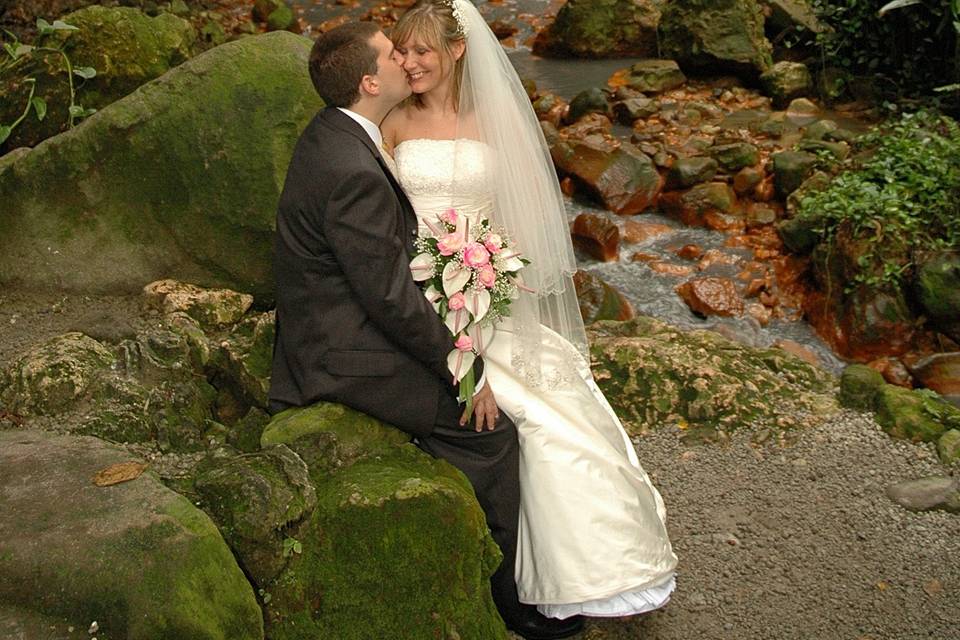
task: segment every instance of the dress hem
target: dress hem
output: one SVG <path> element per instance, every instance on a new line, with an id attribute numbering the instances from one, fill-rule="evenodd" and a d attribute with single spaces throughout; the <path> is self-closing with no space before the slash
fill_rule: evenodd
<path id="1" fill-rule="evenodd" d="M 591 594 L 570 596 L 561 601 L 554 599 L 540 599 L 519 597 L 522 604 L 560 606 L 582 604 L 588 602 L 610 599 L 624 593 L 645 591 L 655 589 L 666 585 L 676 577 L 675 571 L 671 570 L 666 576 L 660 577 L 653 581 L 648 581 L 640 583 L 628 583 L 622 586 L 609 589 L 596 595 Z"/>

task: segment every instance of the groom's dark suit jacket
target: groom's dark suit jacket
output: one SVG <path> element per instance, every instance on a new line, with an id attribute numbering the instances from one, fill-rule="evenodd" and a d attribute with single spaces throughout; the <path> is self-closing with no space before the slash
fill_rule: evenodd
<path id="1" fill-rule="evenodd" d="M 276 286 L 276 332 L 270 398 L 272 412 L 325 399 L 345 404 L 421 436 L 433 431 L 440 393 L 455 393 L 445 356 L 453 349 L 455 340 L 413 280 L 409 268 L 418 226 L 412 207 L 363 128 L 336 108 L 321 110 L 304 131 L 295 148 L 278 208 L 274 263 Z"/>

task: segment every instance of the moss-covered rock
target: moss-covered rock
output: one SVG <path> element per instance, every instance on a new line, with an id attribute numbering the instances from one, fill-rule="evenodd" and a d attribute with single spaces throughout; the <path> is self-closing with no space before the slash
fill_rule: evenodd
<path id="1" fill-rule="evenodd" d="M 937 448 L 938 454 L 942 462 L 949 465 L 960 461 L 960 430 L 956 429 L 950 429 L 942 434 L 937 443 Z"/>
<path id="2" fill-rule="evenodd" d="M 263 619 L 252 589 L 210 518 L 184 498 L 165 488 L 151 471 L 114 486 L 100 487 L 90 481 L 96 473 L 113 464 L 131 461 L 128 453 L 94 438 L 52 435 L 33 431 L 0 432 L 0 492 L 5 497 L 0 517 L 0 603 L 71 621 L 76 628 L 85 629 L 96 619 L 102 637 L 138 640 L 258 640 L 263 638 Z"/>
<path id="3" fill-rule="evenodd" d="M 946 333 L 956 340 L 960 339 L 960 256 L 956 253 L 942 253 L 923 261 L 918 267 L 914 287 L 919 301 L 928 317 Z"/>
<path id="4" fill-rule="evenodd" d="M 883 376 L 873 368 L 863 365 L 856 364 L 847 366 L 841 373 L 839 398 L 841 405 L 854 409 L 869 410 L 873 408 L 874 397 L 879 388 L 885 384 Z"/>
<path id="5" fill-rule="evenodd" d="M 76 27 L 77 31 L 63 31 L 40 40 L 39 45 L 62 47 L 69 58 L 72 68 L 93 67 L 97 72 L 95 77 L 84 81 L 75 75 L 76 102 L 86 108 L 101 109 L 188 59 L 192 55 L 196 36 L 192 26 L 186 20 L 167 13 L 152 17 L 133 7 L 105 7 L 93 5 L 61 17 L 66 22 Z M 8 124 L 20 116 L 31 88 L 22 80 L 32 76 L 36 81 L 36 96 L 43 98 L 47 105 L 46 117 L 41 121 L 32 115 L 20 125 L 0 148 L 0 152 L 20 146 L 32 146 L 68 128 L 70 96 L 69 91 L 70 83 L 64 58 L 56 53 L 34 53 L 26 65 L 0 73 L 0 122 Z"/>
<path id="6" fill-rule="evenodd" d="M 639 61 L 630 66 L 626 81 L 630 88 L 649 93 L 657 93 L 665 91 L 681 86 L 686 82 L 686 78 L 676 61 L 651 58 Z"/>
<path id="7" fill-rule="evenodd" d="M 599 277 L 583 270 L 579 270 L 572 276 L 576 290 L 579 306 L 584 322 L 588 324 L 599 320 L 612 320 L 621 321 L 631 319 L 636 315 L 632 306 L 622 293 Z"/>
<path id="8" fill-rule="evenodd" d="M 782 61 L 775 64 L 759 77 L 768 95 L 773 98 L 774 106 L 781 108 L 786 107 L 793 98 L 809 95 L 813 88 L 812 76 L 806 65 L 798 62 Z"/>
<path id="9" fill-rule="evenodd" d="M 284 445 L 274 445 L 259 452 L 233 457 L 216 459 L 204 465 L 193 484 L 201 500 L 201 506 L 211 517 L 238 558 L 244 570 L 259 585 L 278 576 L 291 552 L 284 549 L 285 531 L 308 516 L 317 505 L 316 493 L 306 465 L 300 457 Z"/>
<path id="10" fill-rule="evenodd" d="M 611 108 L 607 101 L 607 94 L 597 86 L 580 92 L 571 100 L 567 117 L 569 121 L 574 122 L 589 113 L 599 113 L 608 116 L 612 115 Z"/>
<path id="11" fill-rule="evenodd" d="M 264 409 L 267 407 L 273 348 L 275 333 L 275 313 L 272 311 L 249 316 L 235 326 L 221 342 L 214 356 L 215 365 L 219 370 L 219 381 L 230 385 L 231 389 L 245 402 Z"/>
<path id="12" fill-rule="evenodd" d="M 911 390 L 893 385 L 885 384 L 878 389 L 874 397 L 874 409 L 877 421 L 885 431 L 895 437 L 916 441 L 936 442 L 947 429 L 960 429 L 960 410 L 939 398 L 935 393 L 925 390 Z"/>
<path id="13" fill-rule="evenodd" d="M 752 79 L 764 72 L 771 66 L 771 46 L 764 36 L 764 18 L 759 4 L 754 0 L 690 0 L 683 2 L 667 2 L 664 6 L 660 24 L 660 42 L 663 55 L 677 60 L 683 68 L 698 70 L 721 69 L 726 72 L 734 71 Z"/>
<path id="14" fill-rule="evenodd" d="M 715 159 L 709 157 L 695 156 L 697 157 L 678 158 L 667 173 L 666 182 L 666 188 L 673 189 L 688 187 L 712 180 L 717 173 L 718 163 Z"/>
<path id="15" fill-rule="evenodd" d="M 744 142 L 731 143 L 715 145 L 711 147 L 707 150 L 711 157 L 716 160 L 723 169 L 728 172 L 735 172 L 745 167 L 750 167 L 758 164 L 760 158 L 758 148 L 754 145 Z"/>
<path id="16" fill-rule="evenodd" d="M 168 277 L 270 297 L 272 282 L 270 267 L 272 234 L 277 203 L 295 140 L 321 104 L 305 71 L 311 40 L 280 31 L 225 44 L 194 58 L 92 116 L 75 129 L 51 139 L 28 152 L 0 158 L 0 192 L 5 196 L 0 218 L 0 285 L 17 283 L 28 288 L 82 291 L 139 291 L 144 283 Z"/>
<path id="17" fill-rule="evenodd" d="M 772 155 L 775 184 L 778 193 L 783 197 L 787 197 L 803 183 L 813 170 L 817 162 L 817 157 L 813 154 L 801 151 L 782 151 Z"/>
<path id="18" fill-rule="evenodd" d="M 555 20 L 550 26 L 539 34 L 533 45 L 534 52 L 542 55 L 589 57 L 587 58 L 606 57 L 648 56 L 657 55 L 657 27 L 663 0 L 569 0 L 559 11 Z"/>
<path id="19" fill-rule="evenodd" d="M 79 332 L 70 332 L 37 345 L 22 356 L 0 377 L 0 398 L 9 410 L 25 415 L 54 415 L 73 408 L 95 390 L 101 372 L 115 364 L 115 355 L 101 343 Z"/>
<path id="20" fill-rule="evenodd" d="M 240 320 L 253 303 L 253 297 L 248 294 L 240 293 L 226 289 L 206 289 L 187 283 L 167 279 L 151 283 L 144 287 L 144 296 L 147 304 L 166 314 L 181 312 L 193 317 L 203 328 L 212 328 L 234 323 Z"/>
<path id="21" fill-rule="evenodd" d="M 825 415 L 836 410 L 833 389 L 835 382 L 832 376 L 779 349 L 754 349 L 728 340 L 710 331 L 685 332 L 651 318 L 639 317 L 624 323 L 596 322 L 590 329 L 592 364 L 595 379 L 630 432 L 636 433 L 674 423 L 697 423 L 728 431 L 757 420 L 782 425 L 797 425 L 797 413 Z"/>

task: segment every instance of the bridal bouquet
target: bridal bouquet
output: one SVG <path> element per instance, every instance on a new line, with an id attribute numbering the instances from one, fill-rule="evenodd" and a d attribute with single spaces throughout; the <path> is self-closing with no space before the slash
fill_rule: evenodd
<path id="1" fill-rule="evenodd" d="M 476 384 L 472 366 L 477 355 L 482 355 L 493 336 L 495 323 L 501 318 L 509 315 L 509 306 L 524 287 L 517 272 L 528 263 L 501 233 L 493 232 L 487 219 L 471 225 L 469 219 L 449 208 L 433 222 L 425 222 L 434 237 L 422 237 L 415 243 L 419 253 L 410 263 L 413 279 L 424 284 L 424 293 L 456 339 L 455 348 L 446 359 L 455 384 L 460 383 L 460 402 L 467 402 L 467 411 L 472 413 L 472 399 Z"/>

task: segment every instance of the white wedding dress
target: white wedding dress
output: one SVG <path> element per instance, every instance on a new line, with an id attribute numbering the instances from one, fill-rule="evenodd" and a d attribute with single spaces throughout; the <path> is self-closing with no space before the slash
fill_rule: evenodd
<path id="1" fill-rule="evenodd" d="M 579 614 L 594 616 L 620 616 L 650 611 L 666 604 L 675 586 L 674 573 L 677 562 L 666 531 L 664 503 L 640 465 L 626 432 L 589 373 L 589 366 L 572 344 L 545 328 L 544 368 L 558 372 L 576 370 L 560 382 L 531 387 L 510 367 L 512 331 L 509 317 L 500 323 L 484 355 L 485 375 L 501 407 L 516 423 L 521 447 L 520 468 L 521 505 L 516 576 L 521 602 L 536 604 L 547 617 L 564 618 Z M 451 207 L 474 220 L 490 215 L 493 204 L 484 175 L 491 161 L 485 145 L 477 141 L 412 139 L 401 143 L 395 148 L 395 163 L 391 166 L 417 213 L 421 235 L 430 233 L 424 222 Z M 453 175 L 455 146 L 457 155 L 455 181 Z"/>

